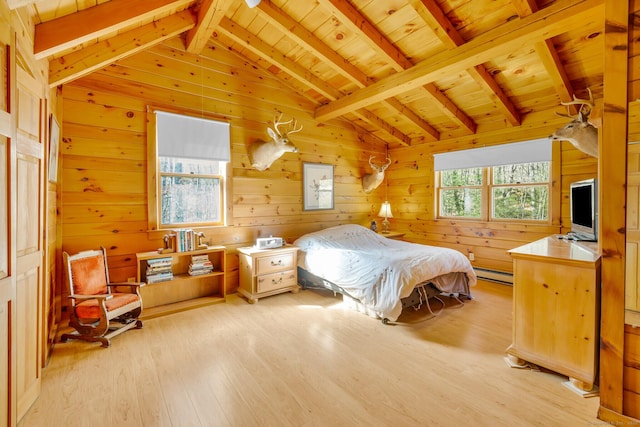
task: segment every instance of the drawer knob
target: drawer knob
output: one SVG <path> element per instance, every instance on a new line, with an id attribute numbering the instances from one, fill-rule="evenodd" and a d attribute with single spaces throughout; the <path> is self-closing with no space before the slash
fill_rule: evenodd
<path id="1" fill-rule="evenodd" d="M 276 262 L 273 260 L 271 260 L 271 265 L 274 266 L 278 266 L 282 265 L 282 260 L 280 259 Z"/>
<path id="2" fill-rule="evenodd" d="M 281 276 L 278 280 L 274 279 L 272 279 L 272 284 L 281 284 L 283 280 Z"/>

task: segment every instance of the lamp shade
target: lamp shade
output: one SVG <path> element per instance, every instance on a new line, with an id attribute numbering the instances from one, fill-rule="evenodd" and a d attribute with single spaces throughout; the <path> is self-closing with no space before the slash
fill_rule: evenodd
<path id="1" fill-rule="evenodd" d="M 261 1 L 262 0 L 245 0 L 249 8 L 253 8 L 257 6 Z"/>
<path id="2" fill-rule="evenodd" d="M 378 214 L 379 217 L 389 218 L 393 217 L 390 204 L 388 201 L 385 201 L 381 206 L 380 210 Z"/>

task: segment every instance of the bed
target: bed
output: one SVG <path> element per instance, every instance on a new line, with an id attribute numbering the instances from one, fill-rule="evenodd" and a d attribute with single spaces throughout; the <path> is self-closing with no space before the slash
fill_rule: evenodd
<path id="1" fill-rule="evenodd" d="M 299 282 L 304 289 L 312 283 L 340 293 L 348 306 L 371 316 L 382 319 L 384 323 L 397 320 L 403 308 L 403 302 L 416 298 L 417 293 L 421 302 L 423 293 L 426 299 L 436 294 L 454 295 L 460 298 L 471 299 L 470 287 L 476 285 L 476 275 L 468 259 L 461 252 L 451 249 L 424 245 L 386 238 L 361 225 L 349 224 L 329 228 L 307 234 L 297 239 L 294 244 L 300 248 L 298 259 Z"/>

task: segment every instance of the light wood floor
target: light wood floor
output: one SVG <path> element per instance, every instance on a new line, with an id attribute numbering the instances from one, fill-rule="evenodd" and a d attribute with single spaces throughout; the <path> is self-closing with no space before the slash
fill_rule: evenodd
<path id="1" fill-rule="evenodd" d="M 311 290 L 265 298 L 252 306 L 233 294 L 226 303 L 145 321 L 144 329 L 129 331 L 113 339 L 110 349 L 78 341 L 56 345 L 52 359 L 44 372 L 41 396 L 20 423 L 20 427 L 45 426 L 357 426 L 588 426 L 604 424 L 596 418 L 598 398 L 581 398 L 562 385 L 566 378 L 552 373 L 507 367 L 502 357 L 511 340 L 511 287 L 481 281 L 473 291 L 475 299 L 461 308 L 447 307 L 438 317 L 429 318 L 427 310 L 404 312 L 398 324 L 385 326 L 378 320 L 341 308 L 341 298 Z"/>

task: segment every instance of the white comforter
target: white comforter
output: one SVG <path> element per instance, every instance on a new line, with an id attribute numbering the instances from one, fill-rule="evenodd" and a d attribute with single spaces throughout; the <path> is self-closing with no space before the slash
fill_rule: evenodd
<path id="1" fill-rule="evenodd" d="M 447 290 L 439 283 L 438 288 L 443 292 L 469 294 L 469 286 L 474 286 L 476 282 L 476 275 L 468 259 L 461 252 L 451 249 L 417 244 L 386 238 L 360 225 L 350 224 L 330 228 L 302 236 L 293 243 L 301 249 L 298 264 L 301 268 L 315 275 L 342 287 L 350 296 L 358 300 L 366 307 L 369 314 L 395 321 L 401 313 L 402 307 L 401 299 L 409 296 L 416 285 L 445 274 L 453 272 L 464 272 L 468 280 L 466 286 L 451 284 Z"/>

